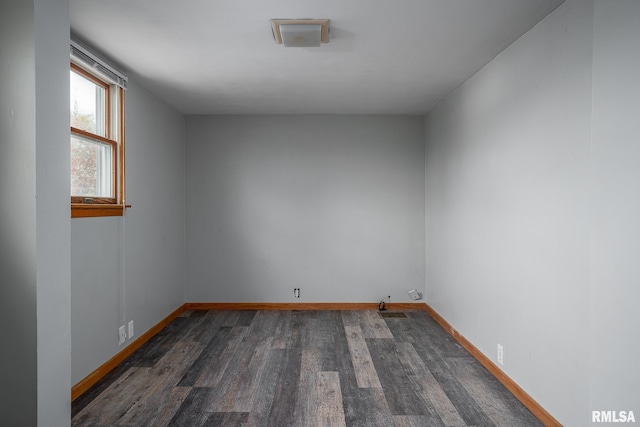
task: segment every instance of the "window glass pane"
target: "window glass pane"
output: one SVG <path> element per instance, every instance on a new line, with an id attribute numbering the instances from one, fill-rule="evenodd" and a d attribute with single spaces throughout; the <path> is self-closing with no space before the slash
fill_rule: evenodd
<path id="1" fill-rule="evenodd" d="M 106 136 L 106 90 L 83 76 L 71 70 L 70 73 L 70 114 L 71 126 L 76 128 L 102 136 Z"/>
<path id="2" fill-rule="evenodd" d="M 73 135 L 71 137 L 71 195 L 76 196 L 99 197 L 113 197 L 112 180 L 112 147 L 110 145 Z"/>

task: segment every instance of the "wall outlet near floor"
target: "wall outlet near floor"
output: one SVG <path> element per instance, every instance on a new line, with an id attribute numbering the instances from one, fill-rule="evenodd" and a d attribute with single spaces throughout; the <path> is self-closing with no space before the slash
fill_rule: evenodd
<path id="1" fill-rule="evenodd" d="M 412 300 L 418 300 L 422 298 L 422 296 L 416 289 L 412 289 L 408 291 L 408 293 Z"/>
<path id="2" fill-rule="evenodd" d="M 501 344 L 497 344 L 497 360 L 500 365 L 504 365 L 504 349 L 502 345 Z"/>
<path id="3" fill-rule="evenodd" d="M 119 327 L 119 345 L 122 345 L 126 340 L 126 333 L 125 326 L 123 325 Z"/>
<path id="4" fill-rule="evenodd" d="M 300 288 L 294 288 L 294 298 L 300 298 Z"/>
<path id="5" fill-rule="evenodd" d="M 134 333 L 134 321 L 132 320 L 128 322 L 128 337 L 131 338 L 133 337 Z"/>

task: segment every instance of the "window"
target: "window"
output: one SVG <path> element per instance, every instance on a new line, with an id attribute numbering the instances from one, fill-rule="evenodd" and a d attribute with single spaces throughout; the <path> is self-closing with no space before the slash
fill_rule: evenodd
<path id="1" fill-rule="evenodd" d="M 100 68 L 86 58 L 95 62 L 95 58 L 83 48 L 79 60 L 74 55 L 74 45 L 72 41 L 72 60 L 70 68 L 70 126 L 71 178 L 71 217 L 121 216 L 125 208 L 124 145 L 124 89 L 122 82 L 126 83 L 126 78 L 118 80 L 105 77 Z"/>

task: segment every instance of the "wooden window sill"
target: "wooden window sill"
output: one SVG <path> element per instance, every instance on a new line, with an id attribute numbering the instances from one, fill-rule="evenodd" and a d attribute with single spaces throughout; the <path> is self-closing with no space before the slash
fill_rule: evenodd
<path id="1" fill-rule="evenodd" d="M 124 210 L 131 207 L 131 205 L 124 206 L 121 204 L 81 204 L 71 203 L 71 218 L 101 217 L 114 216 L 124 216 Z"/>

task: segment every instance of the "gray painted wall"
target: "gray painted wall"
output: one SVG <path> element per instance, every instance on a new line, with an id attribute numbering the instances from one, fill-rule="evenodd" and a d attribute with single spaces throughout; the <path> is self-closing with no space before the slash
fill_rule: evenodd
<path id="1" fill-rule="evenodd" d="M 568 0 L 436 107 L 426 118 L 426 301 L 492 360 L 496 361 L 496 346 L 500 342 L 505 348 L 504 371 L 564 425 L 584 425 L 590 420 L 589 391 L 590 247 L 590 178 L 593 3 L 581 0 Z"/>
<path id="2" fill-rule="evenodd" d="M 16 0 L 2 2 L 0 10 L 0 75 L 13 77 L 0 79 L 0 242 L 1 246 L 0 267 L 0 320 L 3 325 L 15 325 L 10 328 L 2 328 L 0 334 L 3 344 L 0 350 L 0 424 L 34 426 L 37 421 L 37 368 L 36 281 L 36 237 L 35 230 L 36 214 L 35 191 L 36 186 L 35 139 L 35 59 L 34 6 L 32 2 Z"/>
<path id="3" fill-rule="evenodd" d="M 75 384 L 119 351 L 117 328 L 124 323 L 120 315 L 119 250 L 118 218 L 74 218 L 71 223 L 71 334 L 72 349 L 71 362 L 72 369 L 71 382 Z"/>
<path id="4" fill-rule="evenodd" d="M 639 261 L 640 251 L 640 145 L 638 141 L 640 133 L 639 109 L 640 87 L 637 80 L 640 73 L 640 26 L 640 2 L 633 0 L 595 1 L 593 68 L 593 201 L 591 246 L 592 250 L 591 305 L 591 385 L 591 410 L 634 410 L 636 422 L 640 421 L 640 371 L 637 364 L 640 359 L 640 345 L 637 338 L 640 321 L 640 265 Z"/>
<path id="5" fill-rule="evenodd" d="M 189 116 L 187 122 L 187 301 L 204 301 L 349 302 L 376 301 L 387 295 L 394 301 L 408 301 L 407 289 L 424 287 L 424 137 L 422 116 L 297 116 Z M 293 287 L 301 287 L 301 299 L 293 300 Z"/>
<path id="6" fill-rule="evenodd" d="M 36 54 L 36 100 L 35 104 L 36 124 L 36 231 L 37 265 L 38 403 L 38 426 L 68 425 L 70 421 L 70 373 L 71 369 L 70 316 L 70 197 L 69 115 L 68 111 L 69 101 L 69 0 L 36 0 L 35 4 Z"/>
<path id="7" fill-rule="evenodd" d="M 118 327 L 134 320 L 136 334 L 124 344 L 128 344 L 168 315 L 185 302 L 185 118 L 138 84 L 134 75 L 130 75 L 129 88 L 126 92 L 127 203 L 133 204 L 124 217 L 73 219 L 71 224 L 72 260 L 71 328 L 72 336 L 72 384 L 76 383 L 124 348 L 118 345 Z"/>
<path id="8" fill-rule="evenodd" d="M 25 426 L 46 425 L 68 425 L 70 421 L 70 327 L 69 323 L 70 243 L 69 195 L 68 36 L 68 0 L 37 0 L 32 2 L 4 1 L 0 9 L 0 73 L 3 77 L 0 81 L 0 211 L 1 255 L 0 319 L 3 325 L 1 338 L 3 345 L 0 351 L 0 424 Z"/>

